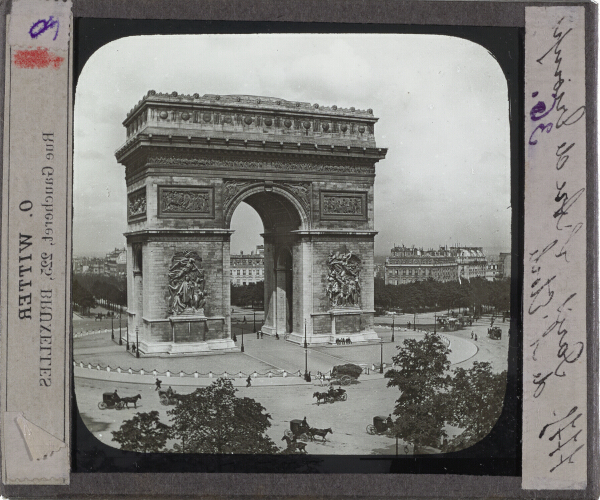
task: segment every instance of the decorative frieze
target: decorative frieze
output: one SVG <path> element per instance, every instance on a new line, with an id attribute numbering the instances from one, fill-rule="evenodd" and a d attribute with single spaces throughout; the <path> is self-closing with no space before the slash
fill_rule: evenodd
<path id="1" fill-rule="evenodd" d="M 195 166 L 210 169 L 210 168 L 227 170 L 260 171 L 270 170 L 279 171 L 304 172 L 315 172 L 348 174 L 373 175 L 375 170 L 374 166 L 366 165 L 331 164 L 284 162 L 280 161 L 255 161 L 233 160 L 220 160 L 199 158 L 191 155 L 187 155 L 150 155 L 146 163 L 154 165 L 177 166 Z"/>
<path id="2" fill-rule="evenodd" d="M 327 262 L 328 270 L 326 292 L 332 307 L 360 307 L 360 296 L 361 292 L 360 281 L 361 260 L 359 256 L 349 252 L 336 251 L 338 252 L 330 252 Z"/>
<path id="3" fill-rule="evenodd" d="M 142 220 L 146 218 L 147 207 L 146 190 L 145 186 L 138 190 L 128 194 L 128 221 L 130 222 L 138 220 Z"/>
<path id="4" fill-rule="evenodd" d="M 190 187 L 158 186 L 158 216 L 165 218 L 181 217 L 186 218 L 214 218 L 214 187 Z"/>
<path id="5" fill-rule="evenodd" d="M 320 191 L 320 207 L 322 220 L 367 220 L 367 192 L 325 191 Z"/>

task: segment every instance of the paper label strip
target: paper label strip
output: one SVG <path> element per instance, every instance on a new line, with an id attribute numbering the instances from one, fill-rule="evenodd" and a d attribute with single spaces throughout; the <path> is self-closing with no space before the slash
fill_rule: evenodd
<path id="1" fill-rule="evenodd" d="M 69 356 L 68 349 L 70 280 L 71 144 L 71 1 L 15 0 L 7 24 L 4 151 L 2 197 L 1 327 L 2 337 L 2 384 L 1 403 L 2 479 L 5 484 L 68 484 L 70 471 L 69 446 Z"/>
<path id="2" fill-rule="evenodd" d="M 526 7 L 525 76 L 525 224 L 523 302 L 524 353 L 523 450 L 522 486 L 526 489 L 585 489 L 587 476 L 586 321 L 586 141 L 584 8 L 578 6 Z"/>

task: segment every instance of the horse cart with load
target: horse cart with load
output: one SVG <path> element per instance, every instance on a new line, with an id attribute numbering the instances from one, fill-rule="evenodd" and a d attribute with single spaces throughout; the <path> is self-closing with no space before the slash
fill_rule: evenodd
<path id="1" fill-rule="evenodd" d="M 104 409 L 114 409 L 121 410 L 126 404 L 121 400 L 119 396 L 113 392 L 104 392 L 103 395 L 103 400 L 100 402 L 98 404 L 99 409 L 103 410 Z"/>
<path id="2" fill-rule="evenodd" d="M 334 366 L 331 372 L 331 376 L 330 385 L 339 385 L 348 386 L 353 383 L 357 383 L 357 380 L 363 370 L 362 367 L 355 364 L 350 364 Z"/>

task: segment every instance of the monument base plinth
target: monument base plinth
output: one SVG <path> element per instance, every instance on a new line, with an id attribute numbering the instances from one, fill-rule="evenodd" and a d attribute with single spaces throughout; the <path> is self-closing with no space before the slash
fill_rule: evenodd
<path id="1" fill-rule="evenodd" d="M 184 342 L 175 343 L 171 342 L 140 342 L 140 353 L 144 355 L 161 355 L 159 354 L 172 355 L 197 354 L 197 355 L 208 354 L 213 354 L 221 352 L 237 351 L 235 343 L 230 339 L 214 339 L 201 342 L 186 343 Z"/>

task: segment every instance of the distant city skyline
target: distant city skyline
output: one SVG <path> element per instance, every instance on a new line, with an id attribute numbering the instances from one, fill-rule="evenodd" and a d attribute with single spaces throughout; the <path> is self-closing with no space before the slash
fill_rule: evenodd
<path id="1" fill-rule="evenodd" d="M 375 256 L 386 256 L 395 243 L 428 248 L 457 244 L 509 251 L 511 238 L 509 116 L 507 84 L 501 68 L 485 48 L 454 36 L 347 34 L 348 35 L 214 35 L 125 37 L 102 47 L 85 63 L 76 88 L 74 124 L 74 190 L 73 251 L 75 256 L 101 256 L 126 243 L 123 233 L 127 231 L 124 167 L 117 163 L 113 153 L 125 142 L 125 129 L 121 124 L 128 112 L 150 88 L 160 92 L 236 94 L 249 94 L 361 109 L 372 108 L 379 121 L 374 127 L 377 145 L 389 149 L 386 159 L 376 164 L 375 193 Z M 231 252 L 249 251 L 262 243 L 263 226 L 257 214 L 244 203 L 233 214 Z M 199 64 L 188 64 L 191 57 Z"/>

